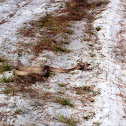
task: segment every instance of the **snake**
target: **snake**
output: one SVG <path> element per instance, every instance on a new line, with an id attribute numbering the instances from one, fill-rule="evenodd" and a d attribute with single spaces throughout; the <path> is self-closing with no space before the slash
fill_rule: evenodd
<path id="1" fill-rule="evenodd" d="M 16 66 L 14 70 L 14 75 L 25 76 L 32 75 L 33 74 L 37 74 L 43 76 L 47 74 L 49 72 L 65 73 L 69 73 L 70 72 L 78 69 L 81 70 L 90 70 L 87 68 L 91 65 L 87 63 L 82 63 L 84 64 L 79 64 L 76 66 L 72 68 L 68 69 L 56 68 L 49 66 L 46 65 L 41 67 L 33 66 L 23 66 L 19 65 L 21 66 Z"/>

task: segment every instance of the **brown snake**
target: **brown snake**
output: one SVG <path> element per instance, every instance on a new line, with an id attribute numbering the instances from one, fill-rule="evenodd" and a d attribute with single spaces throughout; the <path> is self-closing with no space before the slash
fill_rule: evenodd
<path id="1" fill-rule="evenodd" d="M 83 63 L 85 64 L 80 65 L 82 64 L 78 64 L 77 66 L 70 69 L 66 69 L 56 68 L 48 66 L 44 65 L 46 66 L 41 67 L 31 66 L 27 67 L 23 66 L 17 66 L 14 70 L 14 75 L 25 76 L 33 74 L 37 74 L 42 76 L 46 75 L 49 71 L 51 72 L 66 73 L 71 72 L 71 71 L 79 69 L 80 70 L 91 70 L 87 68 L 91 65 L 87 63 Z"/>

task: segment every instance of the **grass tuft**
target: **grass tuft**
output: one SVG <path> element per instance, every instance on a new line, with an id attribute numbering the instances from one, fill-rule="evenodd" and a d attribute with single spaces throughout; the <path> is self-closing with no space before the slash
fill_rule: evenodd
<path id="1" fill-rule="evenodd" d="M 99 26 L 95 28 L 97 29 L 95 30 L 100 31 L 101 29 L 101 27 Z"/>
<path id="2" fill-rule="evenodd" d="M 70 29 L 66 29 L 64 32 L 70 35 L 71 35 L 75 32 L 74 31 Z"/>
<path id="3" fill-rule="evenodd" d="M 64 106 L 69 105 L 67 106 L 74 107 L 74 105 L 69 101 L 71 100 L 67 98 L 57 97 L 56 98 L 55 102 L 56 102 Z"/>
<path id="4" fill-rule="evenodd" d="M 0 82 L 5 83 L 10 83 L 12 80 L 12 78 L 11 78 L 4 77 L 0 79 Z"/>
<path id="5" fill-rule="evenodd" d="M 91 115 L 86 115 L 88 116 L 83 116 L 84 121 L 85 120 L 89 120 L 90 116 Z"/>
<path id="6" fill-rule="evenodd" d="M 47 77 L 52 77 L 54 73 L 49 71 L 48 71 L 46 75 L 44 76 Z"/>
<path id="7" fill-rule="evenodd" d="M 56 45 L 52 44 L 52 49 L 56 52 L 63 52 L 70 53 L 70 50 L 69 50 L 58 45 Z"/>
<path id="8" fill-rule="evenodd" d="M 99 121 L 95 122 L 92 123 L 96 126 L 99 126 L 103 123 Z"/>
<path id="9" fill-rule="evenodd" d="M 62 84 L 57 84 L 61 87 L 66 87 L 68 85 L 66 84 L 60 83 Z"/>
<path id="10" fill-rule="evenodd" d="M 83 86 L 83 88 L 82 89 L 87 92 L 92 92 L 92 90 L 90 86 Z"/>
<path id="11" fill-rule="evenodd" d="M 77 125 L 77 121 L 71 117 L 67 118 L 62 115 L 58 117 L 61 122 L 67 124 L 69 126 L 76 126 Z"/>
<path id="12" fill-rule="evenodd" d="M 17 109 L 15 112 L 15 114 L 24 114 L 25 112 L 25 111 L 21 109 Z"/>
<path id="13" fill-rule="evenodd" d="M 13 89 L 9 88 L 6 88 L 2 91 L 6 94 L 12 94 L 13 93 Z"/>
<path id="14" fill-rule="evenodd" d="M 92 92 L 93 93 L 94 92 L 92 88 L 93 87 L 88 86 L 84 86 L 82 87 L 76 87 L 74 88 L 76 92 L 77 95 L 82 95 L 83 94 Z"/>
<path id="15" fill-rule="evenodd" d="M 0 73 L 7 71 L 10 71 L 11 69 L 11 65 L 7 64 L 9 63 L 3 63 L 5 64 L 1 64 L 0 67 Z"/>
<path id="16" fill-rule="evenodd" d="M 88 54 L 91 56 L 89 57 L 93 57 L 92 58 L 96 56 L 96 54 L 92 53 Z"/>
<path id="17" fill-rule="evenodd" d="M 66 94 L 64 92 L 60 91 L 58 91 L 58 94 Z"/>

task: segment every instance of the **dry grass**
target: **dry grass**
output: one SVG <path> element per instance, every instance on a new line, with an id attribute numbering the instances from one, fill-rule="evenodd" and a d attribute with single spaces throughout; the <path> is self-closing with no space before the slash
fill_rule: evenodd
<path id="1" fill-rule="evenodd" d="M 28 27 L 27 25 L 19 30 L 19 33 L 23 35 L 25 37 L 36 37 L 37 32 L 41 37 L 40 36 L 38 40 L 35 45 L 36 46 L 34 46 L 32 51 L 34 51 L 36 55 L 37 55 L 43 51 L 43 50 L 47 50 L 56 51 L 53 47 L 54 42 L 56 42 L 56 45 L 55 46 L 61 45 L 65 43 L 66 42 L 60 42 L 62 41 L 57 42 L 54 38 L 56 37 L 54 36 L 61 35 L 59 36 L 64 37 L 64 34 L 66 34 L 66 36 L 73 34 L 73 31 L 68 27 L 72 27 L 68 24 L 70 23 L 67 21 L 60 20 L 61 17 L 59 16 L 53 16 L 50 14 L 46 14 L 45 16 L 35 21 L 33 21 L 29 22 Z M 67 52 L 65 49 L 64 51 L 62 46 L 59 48 L 61 48 L 60 51 L 63 52 Z M 43 31 L 40 30 L 44 29 L 43 30 Z"/>
<path id="2" fill-rule="evenodd" d="M 109 2 L 98 0 L 97 1 L 95 0 L 91 1 L 87 0 L 72 0 L 68 2 L 66 2 L 66 7 L 60 11 L 60 14 L 58 13 L 54 15 L 52 14 L 47 14 L 43 17 L 42 17 L 37 20 L 32 21 L 26 24 L 26 26 L 21 29 L 20 28 L 20 33 L 26 37 L 36 37 L 36 34 L 39 34 L 40 36 L 33 47 L 32 51 L 34 51 L 36 55 L 37 55 L 43 51 L 44 50 L 49 50 L 57 52 L 69 52 L 71 51 L 63 47 L 64 43 L 66 44 L 66 43 L 59 40 L 58 42 L 56 39 L 57 35 L 61 35 L 60 36 L 65 38 L 65 40 L 69 39 L 69 36 L 74 33 L 73 32 L 71 29 L 71 21 L 79 21 L 83 19 L 86 19 L 87 23 L 87 25 L 85 33 L 89 37 L 86 39 L 85 37 L 85 40 L 91 41 L 93 36 L 97 37 L 95 31 L 99 31 L 100 29 L 98 26 L 94 31 L 92 24 L 95 19 L 95 16 L 102 11 L 98 8 L 103 7 Z M 15 82 L 19 84 L 24 84 L 28 86 L 38 81 L 42 82 L 46 80 L 48 78 L 35 75 L 30 75 L 32 76 L 20 77 L 20 76 L 15 79 Z M 77 94 L 82 94 L 80 95 L 86 94 L 86 93 L 90 95 L 90 97 L 93 97 L 93 90 L 90 89 L 90 87 L 83 87 L 79 88 L 72 89 L 75 90 Z M 65 102 L 65 99 L 57 98 L 57 102 Z M 20 88 L 22 92 L 23 92 L 27 90 L 23 87 Z M 47 95 L 48 93 L 42 96 L 46 97 L 45 98 L 51 95 Z M 34 92 L 33 94 L 35 94 L 33 97 L 39 94 Z M 89 46 L 92 47 L 93 44 Z M 62 86 L 64 85 L 59 85 Z"/>
<path id="3" fill-rule="evenodd" d="M 31 86 L 30 86 L 23 84 L 17 84 L 16 86 L 11 84 L 7 84 L 5 90 L 2 91 L 6 94 L 14 93 L 13 94 L 13 95 L 17 95 L 18 94 L 19 95 L 20 94 L 24 95 L 22 96 L 29 99 L 33 99 L 31 100 L 35 99 L 39 99 L 41 102 L 42 100 L 46 102 L 52 101 L 53 102 L 55 98 L 55 94 L 51 92 L 42 90 L 41 88 L 41 90 L 36 88 L 34 88 Z"/>
<path id="4" fill-rule="evenodd" d="M 35 37 L 36 32 L 35 32 L 34 28 L 29 28 L 31 27 L 24 26 L 24 27 L 20 29 L 19 33 L 23 35 L 25 37 Z"/>
<path id="5" fill-rule="evenodd" d="M 98 11 L 94 13 L 89 13 L 89 10 L 94 10 L 102 6 L 104 7 L 108 2 L 99 0 L 97 1 L 95 0 L 90 2 L 89 0 L 72 0 L 68 2 L 66 2 L 66 7 L 60 11 L 60 14 L 58 13 L 54 15 L 52 14 L 47 14 L 43 17 L 42 17 L 37 20 L 32 21 L 26 24 L 26 26 L 25 26 L 19 30 L 19 33 L 26 37 L 36 37 L 36 34 L 40 34 L 38 35 L 40 36 L 33 48 L 32 51 L 36 53 L 34 54 L 37 55 L 43 51 L 43 50 L 47 50 L 59 52 L 65 52 L 65 53 L 69 52 L 66 48 L 64 51 L 64 46 L 63 48 L 64 43 L 68 43 L 65 41 L 69 41 L 69 36 L 73 34 L 74 33 L 72 29 L 71 31 L 71 27 L 70 22 L 73 21 L 79 21 L 85 18 L 88 22 L 88 23 L 92 23 L 94 21 L 96 13 L 98 13 Z M 67 36 L 67 39 L 64 39 L 64 42 L 60 40 L 57 43 L 56 36 L 59 35 L 60 35 L 61 38 L 65 36 L 63 35 Z M 87 29 L 88 32 L 90 32 L 86 34 L 89 34 L 93 35 L 96 33 L 93 33 L 92 29 L 92 25 L 89 25 Z M 55 50 L 52 45 L 55 43 L 56 48 L 60 43 L 60 51 Z"/>
<path id="6" fill-rule="evenodd" d="M 42 52 L 42 50 L 53 50 L 51 49 L 52 41 L 52 40 L 48 38 L 43 38 L 43 39 L 37 42 L 33 49 L 33 52 L 34 50 L 35 54 L 38 54 Z"/>
<path id="7" fill-rule="evenodd" d="M 88 94 L 93 93 L 93 90 L 94 86 L 85 86 L 81 87 L 75 87 L 72 89 L 76 91 L 76 94 L 80 95 L 84 94 Z"/>
<path id="8" fill-rule="evenodd" d="M 19 76 L 15 77 L 15 80 L 13 80 L 17 83 L 22 84 L 29 85 L 33 84 L 37 82 L 42 82 L 46 81 L 47 77 L 45 77 L 35 74 L 31 74 L 33 75 L 23 76 Z"/>
<path id="9" fill-rule="evenodd" d="M 36 55 L 37 54 L 38 54 L 42 52 L 42 50 L 49 50 L 57 52 L 64 52 L 68 53 L 71 51 L 67 49 L 66 48 L 61 46 L 57 44 L 53 44 L 53 40 L 48 38 L 44 38 L 38 42 L 37 43 L 34 47 L 33 49 Z"/>

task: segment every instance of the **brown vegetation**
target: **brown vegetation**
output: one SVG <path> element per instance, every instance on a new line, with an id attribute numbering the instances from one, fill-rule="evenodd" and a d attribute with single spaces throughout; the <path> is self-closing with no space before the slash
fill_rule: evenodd
<path id="1" fill-rule="evenodd" d="M 69 40 L 70 35 L 74 33 L 73 32 L 71 29 L 70 21 L 77 21 L 81 20 L 85 18 L 89 24 L 88 24 L 87 28 L 88 34 L 92 34 L 93 32 L 92 25 L 90 24 L 94 21 L 95 17 L 95 15 L 100 12 L 98 12 L 98 8 L 102 6 L 104 7 L 108 2 L 99 0 L 98 1 L 94 0 L 93 1 L 85 0 L 72 0 L 70 1 L 65 3 L 66 5 L 66 7 L 56 14 L 47 14 L 43 17 L 39 18 L 38 20 L 34 20 L 25 25 L 21 30 L 20 28 L 20 33 L 26 37 L 37 37 L 36 34 L 40 34 L 39 35 L 38 39 L 32 49 L 33 52 L 37 55 L 43 51 L 44 50 L 48 50 L 58 52 L 69 52 L 66 48 L 64 51 L 64 44 L 67 44 Z M 60 40 L 57 41 L 57 36 L 60 36 Z M 53 47 L 55 46 L 59 48 L 58 49 L 60 48 L 60 51 Z M 89 10 L 92 10 L 90 13 Z M 97 10 L 97 12 L 94 11 Z M 64 39 L 63 41 L 61 40 Z M 65 36 L 67 37 L 64 37 Z"/>

